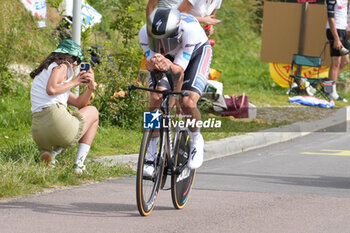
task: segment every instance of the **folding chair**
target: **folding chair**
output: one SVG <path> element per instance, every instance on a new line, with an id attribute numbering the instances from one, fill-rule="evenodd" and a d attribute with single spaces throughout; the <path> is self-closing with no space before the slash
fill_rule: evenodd
<path id="1" fill-rule="evenodd" d="M 304 94 L 312 96 L 316 96 L 326 98 L 324 99 L 329 99 L 329 95 L 332 88 L 327 88 L 331 85 L 333 85 L 334 81 L 328 81 L 328 78 L 319 78 L 319 75 L 321 67 L 321 61 L 322 63 L 321 57 L 303 56 L 305 55 L 293 54 L 293 60 L 291 64 L 290 76 L 291 80 L 289 93 Z M 317 68 L 317 78 L 304 76 L 301 74 L 297 74 L 296 69 L 297 66 L 300 66 L 300 71 L 304 67 L 313 67 Z"/>

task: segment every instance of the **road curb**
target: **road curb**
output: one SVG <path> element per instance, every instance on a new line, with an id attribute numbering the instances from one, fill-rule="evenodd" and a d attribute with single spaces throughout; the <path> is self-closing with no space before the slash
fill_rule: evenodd
<path id="1" fill-rule="evenodd" d="M 204 161 L 221 158 L 227 156 L 263 147 L 274 144 L 288 141 L 317 132 L 331 132 L 333 127 L 342 124 L 346 127 L 346 122 L 350 120 L 350 107 L 345 107 L 340 109 L 339 109 L 332 115 L 328 118 L 311 122 L 299 122 L 289 125 L 277 128 L 274 128 L 257 132 L 247 133 L 247 134 L 216 140 L 205 142 L 204 155 Z M 103 156 L 95 159 L 100 162 L 110 165 L 121 164 L 136 164 L 138 159 L 138 154 L 130 154 L 126 155 Z"/>

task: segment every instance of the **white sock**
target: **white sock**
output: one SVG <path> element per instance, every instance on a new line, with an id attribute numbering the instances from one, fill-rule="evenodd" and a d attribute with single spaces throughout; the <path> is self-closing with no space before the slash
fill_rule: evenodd
<path id="1" fill-rule="evenodd" d="M 53 151 L 52 151 L 51 155 L 53 162 L 55 160 L 56 156 L 60 154 L 63 150 L 62 148 L 57 149 L 59 150 Z"/>
<path id="2" fill-rule="evenodd" d="M 75 165 L 76 164 L 79 166 L 83 166 L 84 164 L 84 162 L 88 154 L 90 149 L 90 145 L 83 143 L 79 143 L 79 145 L 75 161 Z"/>
<path id="3" fill-rule="evenodd" d="M 157 154 L 158 145 L 159 141 L 159 136 L 156 137 L 152 138 L 151 138 L 148 149 L 148 153 L 146 155 L 146 160 L 150 161 L 154 161 L 155 157 Z"/>
<path id="4" fill-rule="evenodd" d="M 338 99 L 339 97 L 339 96 L 336 89 L 336 84 L 332 85 L 332 90 L 331 97 L 334 99 Z"/>

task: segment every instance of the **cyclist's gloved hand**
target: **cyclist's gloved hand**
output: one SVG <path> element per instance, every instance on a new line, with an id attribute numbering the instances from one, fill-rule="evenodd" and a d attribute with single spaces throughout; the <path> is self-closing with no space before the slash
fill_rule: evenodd
<path id="1" fill-rule="evenodd" d="M 163 71 L 165 71 L 169 70 L 169 69 L 173 63 L 168 59 L 161 54 L 155 54 L 154 57 L 151 58 L 151 61 L 153 58 L 154 66 L 157 70 Z"/>
<path id="2" fill-rule="evenodd" d="M 147 70 L 151 72 L 155 70 L 156 70 L 155 65 L 155 60 L 153 57 L 146 62 L 146 66 Z"/>

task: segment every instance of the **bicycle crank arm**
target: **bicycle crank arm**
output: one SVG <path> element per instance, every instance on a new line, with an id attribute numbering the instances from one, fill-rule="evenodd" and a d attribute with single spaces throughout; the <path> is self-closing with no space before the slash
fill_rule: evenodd
<path id="1" fill-rule="evenodd" d="M 173 172 L 177 175 L 181 174 L 184 169 L 185 169 L 187 165 L 187 160 L 184 164 L 180 164 L 176 167 L 173 169 Z"/>

